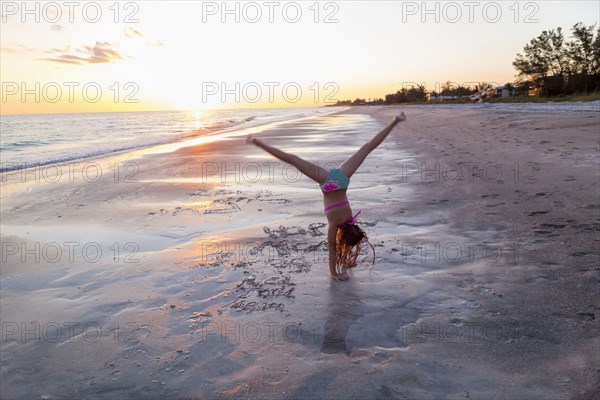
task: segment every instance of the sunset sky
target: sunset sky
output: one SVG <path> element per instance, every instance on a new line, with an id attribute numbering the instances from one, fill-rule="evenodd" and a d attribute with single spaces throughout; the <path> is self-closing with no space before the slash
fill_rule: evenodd
<path id="1" fill-rule="evenodd" d="M 484 81 L 500 84 L 513 81 L 516 73 L 511 63 L 528 41 L 545 30 L 560 27 L 568 34 L 573 24 L 580 21 L 587 25 L 598 23 L 600 8 L 598 1 L 476 2 L 426 2 L 427 15 L 422 2 L 391 1 L 301 2 L 227 2 L 230 14 L 224 14 L 222 2 L 139 2 L 80 2 L 72 9 L 64 2 L 28 2 L 29 13 L 24 13 L 22 2 L 4 1 L 2 7 L 0 72 L 2 84 L 1 114 L 267 107 L 316 106 L 332 100 L 381 97 L 402 88 L 403 83 L 424 83 L 429 91 L 447 80 L 464 85 Z"/>

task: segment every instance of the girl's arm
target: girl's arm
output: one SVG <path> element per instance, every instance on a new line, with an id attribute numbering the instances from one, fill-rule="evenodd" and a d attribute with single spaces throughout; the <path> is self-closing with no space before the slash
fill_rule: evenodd
<path id="1" fill-rule="evenodd" d="M 338 273 L 336 266 L 336 238 L 338 227 L 332 224 L 329 224 L 327 239 L 328 249 L 328 258 L 330 273 L 332 278 L 338 280 L 348 280 L 349 276 L 345 273 Z"/>
<path id="2" fill-rule="evenodd" d="M 253 144 L 261 148 L 277 158 L 295 167 L 308 177 L 314 180 L 320 184 L 323 184 L 328 174 L 327 170 L 317 165 L 303 159 L 293 154 L 287 153 L 272 146 L 268 145 L 259 139 L 252 137 L 252 135 L 248 135 L 246 139 L 246 143 Z"/>

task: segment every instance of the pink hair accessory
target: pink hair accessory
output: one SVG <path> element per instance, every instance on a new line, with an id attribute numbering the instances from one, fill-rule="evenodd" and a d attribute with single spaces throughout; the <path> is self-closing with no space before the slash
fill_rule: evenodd
<path id="1" fill-rule="evenodd" d="M 358 216 L 361 212 L 361 210 L 359 210 L 354 216 L 351 220 L 347 221 L 347 224 L 352 225 L 355 223 Z"/>

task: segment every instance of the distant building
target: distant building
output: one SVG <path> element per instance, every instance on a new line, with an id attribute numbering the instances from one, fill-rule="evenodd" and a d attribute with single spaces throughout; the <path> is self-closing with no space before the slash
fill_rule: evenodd
<path id="1" fill-rule="evenodd" d="M 517 93 L 516 89 L 508 87 L 504 85 L 503 85 L 493 88 L 489 88 L 486 92 L 487 95 L 498 95 L 502 97 L 502 98 L 506 98 L 511 96 L 515 96 Z"/>

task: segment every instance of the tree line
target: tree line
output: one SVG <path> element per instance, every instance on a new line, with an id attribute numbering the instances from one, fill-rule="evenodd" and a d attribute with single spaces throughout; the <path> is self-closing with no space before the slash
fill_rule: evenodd
<path id="1" fill-rule="evenodd" d="M 592 91 L 600 90 L 600 26 L 594 34 L 595 25 L 587 26 L 581 23 L 576 23 L 572 28 L 572 39 L 567 41 L 560 27 L 544 32 L 525 45 L 523 54 L 519 53 L 514 61 L 513 65 L 520 75 L 516 85 L 526 85 L 530 87 L 540 89 L 544 95 L 548 96 L 578 93 L 588 93 Z"/>

